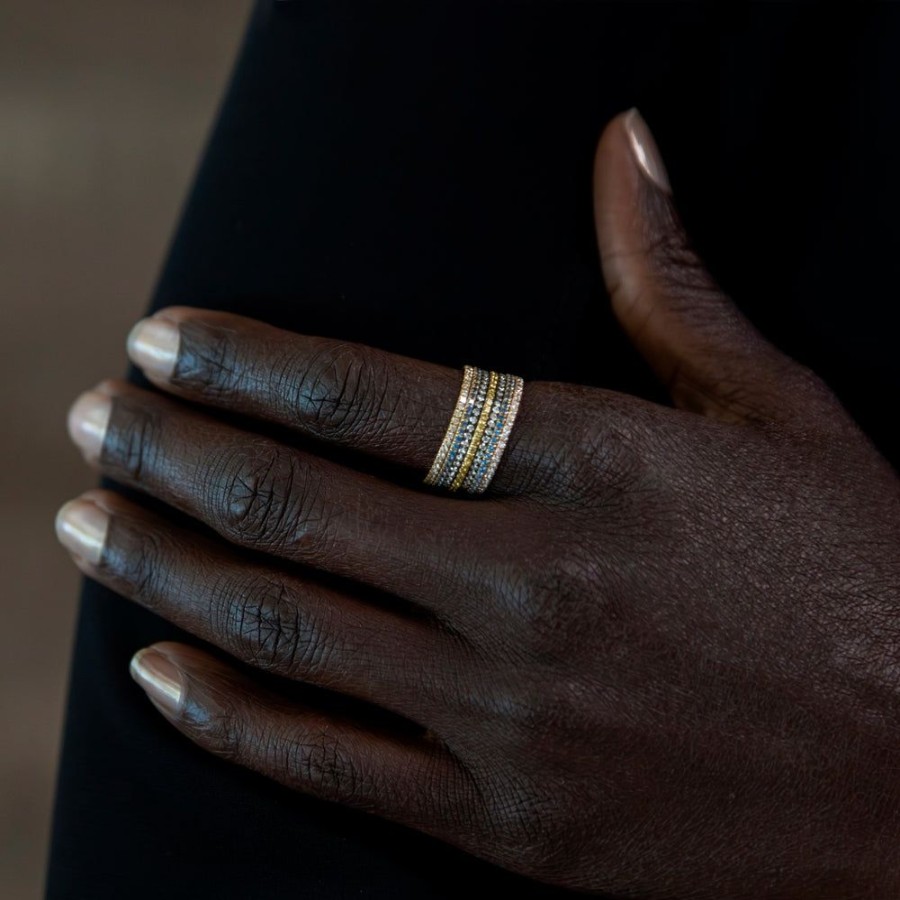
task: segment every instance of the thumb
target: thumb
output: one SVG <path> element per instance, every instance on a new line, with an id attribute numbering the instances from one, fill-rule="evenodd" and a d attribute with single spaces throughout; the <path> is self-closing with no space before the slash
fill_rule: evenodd
<path id="1" fill-rule="evenodd" d="M 614 117 L 604 129 L 597 148 L 594 169 L 594 213 L 603 274 L 615 314 L 632 341 L 666 385 L 676 406 L 728 421 L 779 421 L 809 416 L 822 390 L 815 375 L 770 344 L 719 288 L 691 246 L 675 208 L 664 163 L 647 125 L 635 107 Z"/>

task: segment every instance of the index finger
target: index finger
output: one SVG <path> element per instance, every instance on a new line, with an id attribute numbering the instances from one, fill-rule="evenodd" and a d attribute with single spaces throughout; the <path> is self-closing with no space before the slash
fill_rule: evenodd
<path id="1" fill-rule="evenodd" d="M 463 370 L 413 358 L 353 342 L 292 332 L 237 314 L 178 306 L 168 307 L 137 323 L 128 336 L 128 355 L 155 385 L 183 398 L 276 423 L 312 437 L 359 450 L 428 473 L 442 444 L 463 385 Z M 532 382 L 515 397 L 509 381 L 489 394 L 496 399 L 496 431 L 502 427 L 504 411 L 508 416 L 508 439 L 489 480 L 492 493 L 523 493 L 546 478 L 540 463 L 551 454 L 541 453 L 538 429 L 545 416 L 541 409 L 543 394 Z M 472 472 L 488 470 L 485 458 Z M 486 379 L 482 396 L 490 391 Z"/>

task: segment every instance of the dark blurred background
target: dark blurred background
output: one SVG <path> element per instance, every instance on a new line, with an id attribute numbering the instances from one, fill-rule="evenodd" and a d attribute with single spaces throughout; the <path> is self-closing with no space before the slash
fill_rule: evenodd
<path id="1" fill-rule="evenodd" d="M 0 419 L 3 423 L 0 470 L 0 558 L 4 589 L 0 649 L 0 895 L 8 900 L 41 896 L 67 676 L 80 576 L 54 538 L 53 518 L 60 504 L 96 482 L 66 438 L 65 413 L 77 393 L 102 377 L 125 373 L 124 338 L 148 299 L 241 38 L 251 0 L 54 0 L 53 4 L 0 0 Z"/>

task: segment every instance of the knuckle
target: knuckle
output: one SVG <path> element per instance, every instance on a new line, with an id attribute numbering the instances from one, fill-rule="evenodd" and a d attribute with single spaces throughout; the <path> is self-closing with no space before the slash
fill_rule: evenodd
<path id="1" fill-rule="evenodd" d="M 325 634 L 313 615 L 299 603 L 294 593 L 283 581 L 261 574 L 232 592 L 232 596 L 226 596 L 221 615 L 225 619 L 218 624 L 239 654 L 258 668 L 291 675 L 301 674 L 319 683 L 327 683 L 327 671 L 336 652 L 333 636 Z"/>
<path id="2" fill-rule="evenodd" d="M 140 405 L 129 398 L 116 397 L 113 402 L 113 410 L 104 440 L 101 455 L 101 463 L 133 482 L 140 482 L 146 472 L 157 467 L 159 449 L 160 415 L 154 407 Z"/>
<path id="3" fill-rule="evenodd" d="M 548 589 L 548 574 L 542 571 L 543 563 L 531 563 L 522 559 L 504 565 L 497 573 L 496 595 L 506 621 L 519 637 L 515 646 L 532 661 L 545 649 L 554 646 L 560 602 L 559 597 L 554 591 Z"/>
<path id="4" fill-rule="evenodd" d="M 562 474 L 567 483 L 570 495 L 606 505 L 634 490 L 650 475 L 651 459 L 648 451 L 651 444 L 651 432 L 643 426 L 635 415 L 621 414 L 605 404 L 602 408 L 585 409 L 577 426 L 572 429 L 567 445 L 567 453 Z"/>
<path id="5" fill-rule="evenodd" d="M 498 580 L 499 605 L 503 610 L 505 619 L 515 638 L 513 645 L 526 663 L 552 665 L 579 657 L 584 647 L 583 638 L 585 627 L 600 629 L 600 634 L 616 626 L 624 614 L 619 593 L 614 588 L 601 559 L 577 532 L 585 530 L 570 522 L 569 529 L 557 528 L 554 534 L 547 533 L 521 561 L 504 567 Z M 614 557 L 616 548 L 610 545 L 605 553 Z"/>
<path id="6" fill-rule="evenodd" d="M 188 704 L 186 710 L 190 727 L 196 740 L 209 751 L 229 761 L 242 762 L 250 755 L 250 750 L 247 718 L 238 703 L 222 695 L 223 692 L 216 691 L 216 696 L 211 701 L 200 704 Z"/>
<path id="7" fill-rule="evenodd" d="M 211 502 L 216 528 L 235 542 L 253 546 L 273 553 L 317 542 L 322 526 L 322 512 L 317 479 L 311 478 L 297 455 L 287 448 L 276 445 L 267 445 L 262 448 L 241 449 L 226 456 L 222 468 L 224 473 L 221 485 L 215 485 L 216 495 Z"/>
<path id="8" fill-rule="evenodd" d="M 509 492 L 515 495 L 527 495 L 539 498 L 548 506 L 566 501 L 568 484 L 571 480 L 569 469 L 572 461 L 571 449 L 565 436 L 548 429 L 543 432 L 539 444 L 513 431 L 504 457 L 498 465 L 495 482 L 503 482 Z M 509 460 L 515 460 L 515 468 L 509 465 Z"/>
<path id="9" fill-rule="evenodd" d="M 563 804 L 553 798 L 545 785 L 539 785 L 531 779 L 518 774 L 497 780 L 496 774 L 485 773 L 484 782 L 492 785 L 491 789 L 482 791 L 485 797 L 494 851 L 499 862 L 515 869 L 532 878 L 546 878 L 553 870 L 555 857 L 560 854 L 559 823 Z M 561 854 L 560 862 L 567 857 Z"/>
<path id="10" fill-rule="evenodd" d="M 170 380 L 174 384 L 190 385 L 191 390 L 208 399 L 232 397 L 237 392 L 247 369 L 241 357 L 241 343 L 233 329 L 201 320 L 189 319 L 179 323 L 180 344 L 176 368 Z"/>
<path id="11" fill-rule="evenodd" d="M 321 795 L 340 798 L 344 801 L 360 800 L 371 793 L 371 778 L 364 775 L 350 757 L 336 733 L 329 725 L 324 724 L 317 728 L 311 728 L 301 737 L 295 739 L 289 743 L 286 752 L 282 751 L 288 776 L 292 781 L 307 786 L 311 786 Z"/>
<path id="12" fill-rule="evenodd" d="M 515 458 L 514 492 L 539 497 L 545 506 L 570 506 L 572 502 L 597 493 L 598 486 L 624 488 L 645 469 L 650 431 L 641 420 L 640 412 L 612 391 L 558 382 L 532 382 L 529 395 L 531 419 L 539 424 L 535 428 L 513 429 L 506 456 Z"/>
<path id="13" fill-rule="evenodd" d="M 312 359 L 290 360 L 281 379 L 293 401 L 292 405 L 304 428 L 312 430 L 315 435 L 337 442 L 358 440 L 360 436 L 384 428 L 390 380 L 384 366 L 376 361 L 376 357 L 361 346 L 350 343 L 336 342 L 315 353 Z M 300 378 L 295 377 L 298 370 L 304 373 Z"/>
<path id="14" fill-rule="evenodd" d="M 151 609 L 157 607 L 161 598 L 167 591 L 170 570 L 165 561 L 172 557 L 171 549 L 166 546 L 168 540 L 159 530 L 142 528 L 131 522 L 125 523 L 118 517 L 114 517 L 104 549 L 101 567 L 109 573 L 127 594 Z"/>
<path id="15" fill-rule="evenodd" d="M 642 459 L 635 447 L 621 431 L 610 426 L 607 421 L 586 428 L 576 439 L 570 448 L 567 472 L 572 488 L 594 489 L 600 481 L 607 490 L 615 487 L 621 490 L 635 482 L 639 477 L 642 466 Z"/>

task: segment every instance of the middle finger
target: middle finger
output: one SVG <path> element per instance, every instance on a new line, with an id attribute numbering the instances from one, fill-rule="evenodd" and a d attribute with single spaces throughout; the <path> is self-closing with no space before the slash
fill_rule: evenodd
<path id="1" fill-rule="evenodd" d="M 348 577 L 413 601 L 445 619 L 472 602 L 472 594 L 484 570 L 486 548 L 496 545 L 483 539 L 485 532 L 497 530 L 510 511 L 497 502 L 468 503 L 407 488 L 225 423 L 176 401 L 118 380 L 106 380 L 77 399 L 69 413 L 69 432 L 86 457 L 112 479 L 147 492 L 205 523 L 232 543 Z M 485 596 L 478 600 L 483 615 Z"/>

